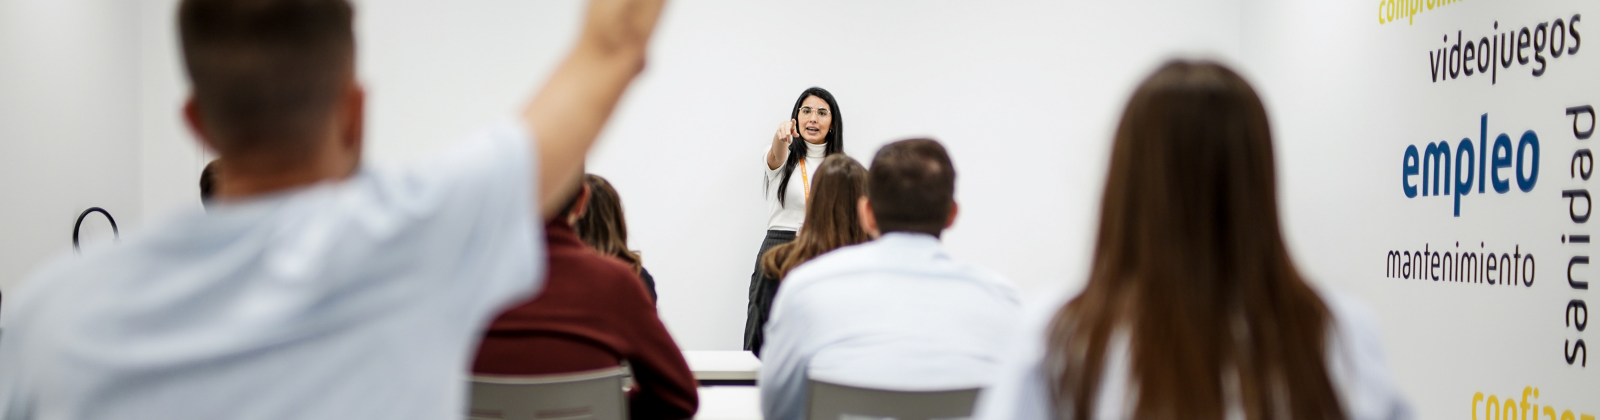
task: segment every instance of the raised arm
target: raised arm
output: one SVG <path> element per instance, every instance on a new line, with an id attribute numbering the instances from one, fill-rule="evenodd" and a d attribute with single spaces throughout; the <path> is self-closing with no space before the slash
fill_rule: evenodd
<path id="1" fill-rule="evenodd" d="M 558 211 L 567 195 L 575 187 L 588 152 L 613 111 L 622 94 L 644 67 L 647 47 L 662 10 L 664 0 L 591 0 L 586 14 L 584 26 L 575 47 L 535 96 L 522 117 L 536 138 L 538 205 L 545 218 Z"/>

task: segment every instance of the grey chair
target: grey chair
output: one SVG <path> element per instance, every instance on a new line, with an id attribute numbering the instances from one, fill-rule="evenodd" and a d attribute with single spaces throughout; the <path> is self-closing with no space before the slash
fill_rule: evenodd
<path id="1" fill-rule="evenodd" d="M 809 383 L 808 420 L 946 420 L 965 419 L 971 416 L 978 395 L 979 388 L 939 391 L 897 391 L 863 388 L 830 383 L 813 379 Z"/>
<path id="2" fill-rule="evenodd" d="M 627 420 L 628 416 L 625 388 L 629 379 L 628 369 L 620 366 L 599 370 L 556 375 L 516 376 L 475 374 L 471 376 L 471 386 L 469 420 Z"/>

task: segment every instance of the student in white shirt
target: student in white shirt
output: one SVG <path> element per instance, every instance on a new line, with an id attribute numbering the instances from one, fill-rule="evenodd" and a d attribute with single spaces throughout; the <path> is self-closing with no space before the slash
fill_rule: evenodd
<path id="1" fill-rule="evenodd" d="M 1069 302 L 1039 311 L 1009 354 L 1001 378 L 981 394 L 975 418 L 1001 420 L 1086 419 L 1354 419 L 1369 420 L 1405 418 L 1410 414 L 1387 370 L 1375 317 L 1358 303 L 1334 293 L 1319 293 L 1299 275 L 1283 242 L 1277 208 L 1273 147 L 1266 111 L 1253 89 L 1235 73 L 1216 63 L 1174 61 L 1161 68 L 1139 87 L 1128 103 L 1115 136 L 1093 265 L 1085 289 Z"/>
<path id="2" fill-rule="evenodd" d="M 184 112 L 196 136 L 223 159 L 211 212 L 191 211 L 156 223 L 116 245 L 57 260 L 31 276 L 18 291 L 0 353 L 0 419 L 446 419 L 464 416 L 465 374 L 483 325 L 505 305 L 539 289 L 544 274 L 541 223 L 575 187 L 584 157 L 627 86 L 643 68 L 646 47 L 661 10 L 661 0 L 592 0 L 577 44 L 518 118 L 486 129 L 448 151 L 414 166 L 361 166 L 364 91 L 356 79 L 351 6 L 344 0 L 185 0 L 178 11 L 182 47 L 193 90 Z"/>
<path id="3" fill-rule="evenodd" d="M 844 153 L 843 135 L 844 125 L 838 103 L 830 92 L 820 87 L 811 87 L 801 93 L 791 111 L 791 119 L 780 124 L 764 153 L 764 193 L 768 207 L 768 229 L 756 256 L 748 291 L 747 316 L 744 337 L 744 349 L 758 352 L 762 342 L 762 328 L 770 310 L 771 301 L 778 286 L 773 277 L 763 273 L 761 260 L 770 248 L 793 241 L 804 222 L 807 204 L 811 201 L 812 182 L 826 156 Z"/>
<path id="4" fill-rule="evenodd" d="M 954 222 L 958 210 L 953 198 L 955 172 L 946 151 L 936 140 L 919 139 L 894 142 L 880 149 L 869 168 L 868 193 L 856 206 L 864 229 L 877 240 L 838 249 L 798 266 L 783 279 L 768 323 L 759 382 L 765 419 L 794 420 L 806 418 L 807 379 L 867 388 L 914 391 L 980 388 L 991 382 L 1006 341 L 1019 321 L 1019 297 L 1014 285 L 997 273 L 952 259 L 942 248 L 938 235 Z"/>

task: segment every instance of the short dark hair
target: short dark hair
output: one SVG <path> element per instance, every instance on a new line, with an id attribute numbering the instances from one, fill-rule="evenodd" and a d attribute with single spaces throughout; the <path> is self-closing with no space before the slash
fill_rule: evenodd
<path id="1" fill-rule="evenodd" d="M 201 124 L 211 134 L 210 139 L 224 156 L 239 152 L 302 153 L 313 145 L 316 132 L 326 124 L 354 73 L 353 11 L 347 0 L 184 0 L 177 13 L 184 58 Z"/>
<path id="2" fill-rule="evenodd" d="M 922 138 L 897 141 L 884 146 L 876 154 L 869 169 L 868 198 L 881 233 L 901 231 L 926 233 L 938 236 L 945 227 L 954 203 L 955 171 L 945 148 L 935 140 Z"/>

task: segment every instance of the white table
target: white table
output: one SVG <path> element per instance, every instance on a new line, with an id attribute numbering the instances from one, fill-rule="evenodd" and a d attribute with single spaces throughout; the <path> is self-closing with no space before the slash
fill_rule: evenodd
<path id="1" fill-rule="evenodd" d="M 750 351 L 684 351 L 683 354 L 697 381 L 727 384 L 753 385 L 759 374 L 761 363 Z"/>
<path id="2" fill-rule="evenodd" d="M 707 386 L 698 388 L 699 407 L 694 419 L 699 420 L 761 420 L 759 388 L 752 386 Z"/>
<path id="3" fill-rule="evenodd" d="M 762 363 L 749 351 L 683 351 L 684 356 L 697 381 L 704 385 L 699 388 L 699 409 L 694 419 L 699 420 L 761 420 L 759 387 L 754 386 Z"/>

